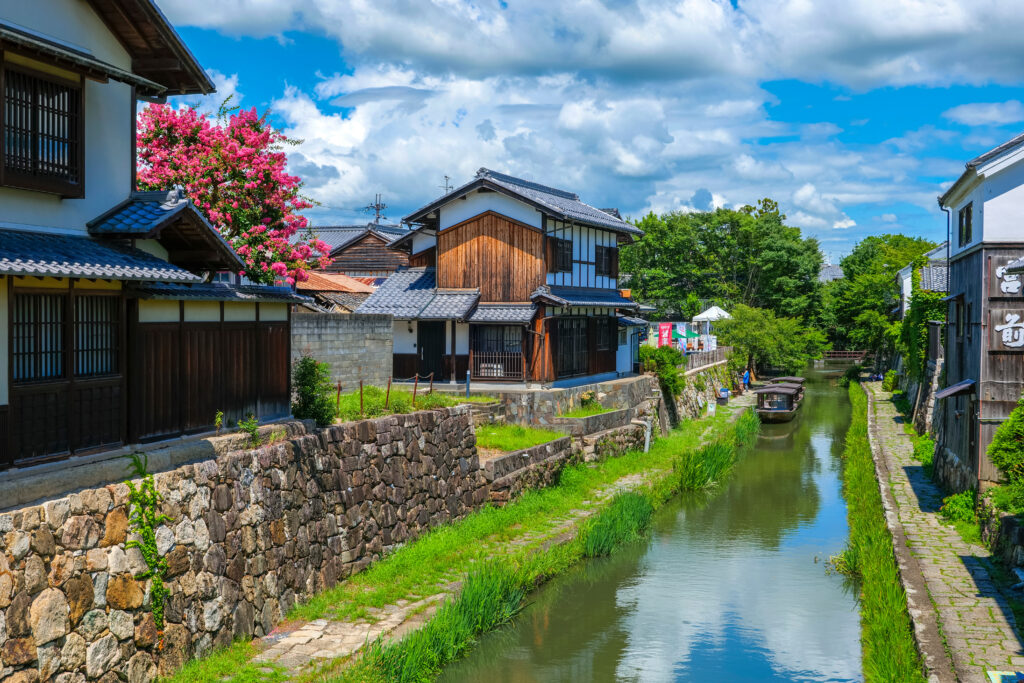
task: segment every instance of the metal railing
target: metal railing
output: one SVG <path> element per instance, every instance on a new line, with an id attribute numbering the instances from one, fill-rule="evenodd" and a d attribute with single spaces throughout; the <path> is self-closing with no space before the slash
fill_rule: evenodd
<path id="1" fill-rule="evenodd" d="M 471 354 L 471 379 L 494 380 L 498 379 L 509 380 L 523 380 L 523 355 L 521 351 L 507 352 L 487 352 L 473 350 Z"/>

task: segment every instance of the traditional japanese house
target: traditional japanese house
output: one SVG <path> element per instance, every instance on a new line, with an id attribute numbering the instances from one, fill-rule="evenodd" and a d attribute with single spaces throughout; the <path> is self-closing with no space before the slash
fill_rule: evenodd
<path id="1" fill-rule="evenodd" d="M 1024 232 L 1019 225 L 1024 206 L 1024 134 L 968 162 L 962 176 L 939 198 L 940 207 L 949 215 L 948 309 L 945 336 L 945 386 L 936 393 L 936 399 L 943 403 L 938 431 L 940 438 L 936 469 L 951 488 L 960 489 L 999 480 L 1000 475 L 985 453 L 996 429 L 1008 416 L 1024 390 L 1024 294 L 1020 275 L 1011 269 L 1011 264 L 1024 256 Z"/>
<path id="2" fill-rule="evenodd" d="M 177 192 L 134 193 L 136 107 L 138 100 L 157 101 L 169 94 L 213 92 L 213 84 L 151 0 L 40 0 L 0 4 L 0 295 L 0 470 L 210 428 L 219 409 L 229 423 L 251 412 L 263 418 L 289 413 L 289 304 L 297 298 L 288 289 L 233 286 L 206 282 L 212 273 L 243 268 L 236 254 L 194 206 Z"/>
<path id="3" fill-rule="evenodd" d="M 410 265 L 408 255 L 402 251 L 390 249 L 391 243 L 410 232 L 407 228 L 390 224 L 370 223 L 365 225 L 337 226 L 325 226 L 312 228 L 312 232 L 320 239 L 329 245 L 331 262 L 324 271 L 331 273 L 336 273 L 367 280 L 375 285 L 399 269 Z"/>
<path id="4" fill-rule="evenodd" d="M 613 377 L 635 371 L 643 320 L 630 316 L 639 306 L 618 289 L 618 248 L 642 235 L 641 231 L 618 216 L 618 211 L 597 209 L 581 201 L 577 194 L 481 168 L 474 179 L 404 218 L 415 230 L 390 245 L 409 254 L 410 263 L 421 265 L 395 272 L 357 311 L 390 314 L 394 317 L 394 376 L 402 379 L 418 374 L 462 380 L 468 370 L 472 379 L 554 384 Z"/>

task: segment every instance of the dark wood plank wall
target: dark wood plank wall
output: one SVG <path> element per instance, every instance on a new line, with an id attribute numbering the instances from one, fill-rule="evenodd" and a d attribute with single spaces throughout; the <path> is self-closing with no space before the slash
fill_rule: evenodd
<path id="1" fill-rule="evenodd" d="M 414 353 L 405 353 L 401 354 L 397 353 L 393 355 L 393 377 L 397 380 L 402 380 L 411 378 L 418 372 L 419 366 L 418 354 Z"/>
<path id="2" fill-rule="evenodd" d="M 290 409 L 290 323 L 281 322 L 242 322 L 138 323 L 131 325 L 130 404 L 129 440 L 145 441 L 213 429 L 216 411 L 224 411 L 224 426 L 231 427 L 251 413 L 262 419 L 286 416 Z"/>
<path id="3" fill-rule="evenodd" d="M 8 406 L 0 406 L 0 468 L 13 465 L 13 452 L 10 447 L 9 412 Z"/>
<path id="4" fill-rule="evenodd" d="M 437 250 L 435 246 L 430 248 L 409 257 L 409 267 L 432 267 L 436 266 L 436 256 Z"/>
<path id="5" fill-rule="evenodd" d="M 531 293 L 545 281 L 544 237 L 541 231 L 493 212 L 486 212 L 438 233 L 438 286 L 445 288 L 480 288 L 482 302 L 497 302 L 528 301 Z"/>
<path id="6" fill-rule="evenodd" d="M 405 252 L 389 249 L 386 242 L 374 234 L 368 234 L 348 245 L 331 253 L 332 262 L 325 270 L 329 272 L 343 273 L 350 272 L 356 273 L 367 272 L 373 273 L 380 272 L 392 272 L 398 269 L 409 265 L 409 257 Z"/>

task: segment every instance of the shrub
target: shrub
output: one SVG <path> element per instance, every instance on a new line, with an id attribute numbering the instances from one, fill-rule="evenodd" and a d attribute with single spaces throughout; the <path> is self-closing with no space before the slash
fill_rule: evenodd
<path id="1" fill-rule="evenodd" d="M 238 429 L 248 435 L 248 441 L 251 448 L 258 448 L 261 444 L 261 440 L 259 434 L 259 422 L 255 415 L 250 413 L 247 418 L 238 421 Z"/>
<path id="2" fill-rule="evenodd" d="M 896 388 L 898 377 L 895 370 L 890 369 L 885 373 L 882 384 L 883 391 L 891 392 Z"/>
<path id="3" fill-rule="evenodd" d="M 848 368 L 840 379 L 838 384 L 843 387 L 848 387 L 851 382 L 856 382 L 860 380 L 860 376 L 863 370 L 863 366 L 856 364 Z"/>
<path id="4" fill-rule="evenodd" d="M 309 356 L 304 356 L 295 363 L 293 374 L 293 382 L 295 390 L 296 400 L 292 405 L 293 415 L 299 419 L 312 419 L 320 426 L 332 424 L 336 416 L 336 407 L 332 397 L 333 389 L 330 378 L 330 368 L 328 364 L 317 360 Z"/>
<path id="5" fill-rule="evenodd" d="M 993 506 L 997 509 L 1010 514 L 1021 514 L 1024 510 L 1024 481 L 1016 480 L 1004 485 L 993 488 L 989 494 Z"/>
<path id="6" fill-rule="evenodd" d="M 939 514 L 948 521 L 955 522 L 977 522 L 977 516 L 975 510 L 975 500 L 973 490 L 968 490 L 944 498 L 942 507 L 940 509 Z"/>
<path id="7" fill-rule="evenodd" d="M 674 400 L 681 392 L 686 383 L 681 367 L 685 367 L 686 357 L 681 351 L 669 346 L 655 347 L 645 346 L 640 347 L 640 358 L 645 367 L 653 371 L 658 377 L 662 391 Z"/>
<path id="8" fill-rule="evenodd" d="M 1024 397 L 1020 398 L 1016 407 L 1011 413 L 1008 419 L 999 426 L 995 433 L 987 451 L 991 460 L 1003 473 L 1011 483 L 1020 481 L 1024 481 Z"/>

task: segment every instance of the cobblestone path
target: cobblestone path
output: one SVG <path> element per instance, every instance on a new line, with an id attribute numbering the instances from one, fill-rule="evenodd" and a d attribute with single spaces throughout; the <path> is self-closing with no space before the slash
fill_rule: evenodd
<path id="1" fill-rule="evenodd" d="M 1024 670 L 1024 648 L 1016 633 L 1014 616 L 1006 598 L 989 575 L 990 553 L 982 546 L 965 543 L 953 527 L 944 525 L 937 513 L 942 501 L 942 491 L 922 470 L 920 463 L 913 459 L 911 438 L 904 430 L 904 420 L 878 382 L 864 384 L 873 399 L 869 405 L 869 426 L 876 462 L 881 453 L 888 472 L 890 488 L 907 547 L 915 562 L 899 561 L 906 585 L 908 564 L 915 564 L 924 581 L 935 616 L 928 614 L 928 597 L 915 595 L 911 580 L 907 590 L 911 612 L 920 635 L 924 623 L 937 621 L 949 658 L 940 652 L 929 663 L 929 645 L 924 647 L 933 681 L 959 680 L 965 683 L 989 683 L 986 672 Z M 954 677 L 941 666 L 944 658 L 947 669 L 951 658 Z M 897 556 L 901 552 L 897 538 Z"/>
<path id="2" fill-rule="evenodd" d="M 457 593 L 460 588 L 460 581 L 438 587 L 438 593 L 414 602 L 400 601 L 380 609 L 369 609 L 370 620 L 347 621 L 320 619 L 307 622 L 286 622 L 261 639 L 262 651 L 254 658 L 256 662 L 279 665 L 294 674 L 312 671 L 317 665 L 354 655 L 365 645 L 381 637 L 386 641 L 398 639 L 418 628 L 432 616 L 445 600 Z M 574 510 L 539 539 L 528 535 L 515 541 L 515 545 L 544 547 L 571 538 L 578 523 L 596 510 L 595 505 L 588 505 L 586 509 Z M 598 492 L 594 497 L 594 502 L 605 500 L 619 492 L 634 489 L 646 483 L 652 473 L 646 472 L 626 476 Z M 732 419 L 738 419 L 742 408 L 754 405 L 754 395 L 749 392 L 730 401 L 733 410 Z"/>

